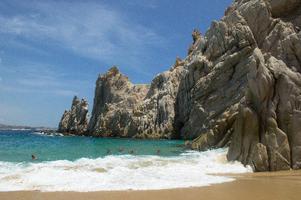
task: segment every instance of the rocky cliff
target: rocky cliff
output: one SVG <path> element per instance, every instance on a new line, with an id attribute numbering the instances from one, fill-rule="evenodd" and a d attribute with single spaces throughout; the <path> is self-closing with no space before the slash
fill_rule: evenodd
<path id="1" fill-rule="evenodd" d="M 150 86 L 148 85 L 135 85 L 131 83 L 127 77 L 120 73 L 116 67 L 111 68 L 106 74 L 100 76 L 96 83 L 94 103 L 91 120 L 89 126 L 89 132 L 94 135 L 108 137 L 108 136 L 123 137 L 150 138 L 172 138 L 173 128 L 175 96 L 178 90 L 178 86 L 182 73 L 183 66 L 181 61 L 178 60 L 172 69 L 155 77 Z"/>
<path id="2" fill-rule="evenodd" d="M 171 69 L 155 77 L 150 86 L 144 85 L 134 85 L 114 67 L 105 74 L 97 78 L 93 110 L 87 133 L 91 135 L 146 138 L 179 138 L 193 140 L 191 148 L 201 150 L 229 146 L 228 160 L 240 160 L 243 164 L 250 165 L 257 171 L 296 169 L 301 169 L 301 34 L 300 30 L 301 22 L 301 0 L 236 0 L 226 11 L 224 17 L 219 21 L 214 21 L 204 37 L 197 29 L 192 32 L 193 42 L 188 51 L 188 55 L 183 61 L 178 58 Z M 69 124 L 72 114 L 65 114 L 60 124 Z"/>
<path id="3" fill-rule="evenodd" d="M 94 100 L 94 104 L 91 119 L 89 126 L 89 130 L 93 135 L 98 136 L 133 137 L 137 130 L 132 117 L 133 110 L 136 105 L 144 99 L 148 90 L 148 85 L 135 85 L 131 83 L 127 77 L 120 73 L 117 67 L 112 67 L 106 74 L 100 75 L 96 83 L 95 95 Z"/>
<path id="4" fill-rule="evenodd" d="M 63 115 L 59 124 L 58 131 L 59 132 L 66 134 L 75 134 L 82 135 L 86 133 L 87 132 L 88 122 L 88 102 L 84 99 L 80 100 L 76 95 L 72 101 L 72 105 L 70 110 L 66 110 Z"/>
<path id="5" fill-rule="evenodd" d="M 192 144 L 193 148 L 203 150 L 214 147 L 220 147 L 230 143 L 228 155 L 228 160 L 238 160 L 245 164 L 253 165 L 255 171 L 282 170 L 292 168 L 297 169 L 301 168 L 300 123 L 301 78 L 300 80 L 301 36 L 299 30 L 299 26 L 301 22 L 300 1 L 288 0 L 279 1 L 269 0 L 236 0 L 232 6 L 227 9 L 225 17 L 219 22 L 214 22 L 204 38 L 204 42 L 199 51 L 194 52 L 198 58 L 189 66 L 181 87 L 184 94 L 178 93 L 178 122 L 182 125 L 179 129 L 182 135 L 189 138 L 189 134 L 194 133 L 193 137 L 199 135 Z M 202 63 L 195 70 L 194 62 Z M 184 111 L 187 106 L 191 106 L 185 113 Z M 193 79 L 197 73 L 199 77 Z"/>

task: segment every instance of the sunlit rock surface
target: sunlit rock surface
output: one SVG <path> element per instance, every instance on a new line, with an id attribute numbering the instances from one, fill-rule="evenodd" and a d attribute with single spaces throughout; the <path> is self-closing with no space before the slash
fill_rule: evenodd
<path id="1" fill-rule="evenodd" d="M 75 108 L 65 113 L 60 124 L 60 132 L 68 132 L 78 130 L 94 136 L 111 137 L 160 138 L 178 138 L 192 140 L 189 147 L 199 150 L 229 146 L 228 159 L 240 161 L 244 164 L 252 166 L 255 171 L 271 171 L 301 168 L 301 34 L 300 30 L 301 22 L 301 8 L 299 0 L 236 0 L 225 12 L 225 16 L 219 21 L 214 21 L 208 31 L 203 36 L 197 29 L 192 32 L 193 41 L 184 60 L 177 58 L 175 63 L 170 70 L 156 76 L 150 85 L 133 85 L 126 76 L 122 75 L 116 67 L 111 68 L 106 74 L 100 76 L 96 83 L 94 102 L 91 119 L 87 129 L 86 110 L 84 115 L 78 115 Z"/>

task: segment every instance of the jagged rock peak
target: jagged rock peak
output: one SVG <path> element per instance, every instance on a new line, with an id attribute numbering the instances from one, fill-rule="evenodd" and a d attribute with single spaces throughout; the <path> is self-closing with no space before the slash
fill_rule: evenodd
<path id="1" fill-rule="evenodd" d="M 79 102 L 80 102 L 79 98 L 76 96 L 74 96 L 72 103 L 72 105 L 74 105 L 78 103 Z"/>
<path id="2" fill-rule="evenodd" d="M 170 71 L 172 71 L 176 68 L 182 66 L 184 66 L 185 62 L 179 57 L 177 56 L 174 64 L 170 69 Z"/>
<path id="3" fill-rule="evenodd" d="M 183 137 L 192 139 L 197 137 L 192 144 L 193 148 L 203 150 L 215 147 L 222 147 L 230 144 L 228 155 L 228 160 L 239 160 L 244 164 L 253 166 L 255 171 L 272 171 L 301 168 L 301 137 L 300 133 L 301 111 L 301 84 L 300 80 L 301 64 L 301 35 L 297 28 L 301 23 L 301 11 L 300 0 L 236 0 L 227 10 L 225 16 L 219 21 L 214 21 L 200 44 L 192 49 L 190 62 L 187 67 L 188 71 L 180 85 L 180 91 L 177 98 L 176 115 L 177 126 Z"/>
<path id="4" fill-rule="evenodd" d="M 198 48 L 203 38 L 200 31 L 198 29 L 194 29 L 192 33 L 192 36 L 193 42 L 190 46 L 188 50 L 188 55 L 189 55 Z"/>
<path id="5" fill-rule="evenodd" d="M 59 132 L 66 134 L 71 134 L 82 135 L 86 133 L 87 132 L 88 122 L 88 104 L 87 100 L 83 98 L 83 99 L 80 100 L 76 95 L 73 99 L 72 104 L 70 110 L 65 110 L 65 111 L 63 115 L 59 124 L 58 131 Z"/>
<path id="6" fill-rule="evenodd" d="M 129 119 L 128 114 L 133 108 L 137 104 L 142 101 L 149 89 L 148 85 L 143 84 L 135 85 L 129 81 L 128 77 L 124 75 L 114 66 L 106 73 L 100 76 L 96 82 L 94 102 L 91 119 L 89 125 L 89 131 L 92 135 L 105 137 L 110 136 L 122 136 L 127 134 L 122 126 L 126 126 L 130 124 Z"/>
<path id="7" fill-rule="evenodd" d="M 194 45 L 201 37 L 201 33 L 198 29 L 194 29 L 192 33 L 193 43 Z"/>
<path id="8" fill-rule="evenodd" d="M 117 76 L 115 75 L 120 74 L 120 72 L 117 66 L 113 66 L 108 70 L 107 75 L 110 76 Z"/>
<path id="9" fill-rule="evenodd" d="M 148 138 L 171 138 L 173 133 L 174 108 L 176 95 L 184 66 L 184 62 L 178 58 L 175 64 L 171 69 L 156 76 L 151 85 L 143 84 L 132 84 L 127 78 L 114 68 L 111 69 L 99 78 L 96 83 L 94 103 L 91 119 L 89 125 L 89 132 L 91 135 L 105 137 L 125 137 Z"/>

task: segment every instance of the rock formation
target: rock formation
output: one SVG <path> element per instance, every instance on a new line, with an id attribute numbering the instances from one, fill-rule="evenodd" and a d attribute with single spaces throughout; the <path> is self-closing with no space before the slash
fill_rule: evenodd
<path id="1" fill-rule="evenodd" d="M 144 99 L 148 90 L 148 85 L 135 85 L 131 83 L 127 77 L 120 73 L 117 67 L 112 67 L 106 74 L 100 75 L 96 83 L 95 95 L 94 100 L 94 104 L 91 119 L 89 125 L 89 130 L 93 135 L 98 136 L 102 136 L 106 137 L 110 136 L 121 137 L 133 137 L 137 130 L 132 117 L 133 110 L 136 105 Z"/>
<path id="2" fill-rule="evenodd" d="M 188 51 L 188 55 L 189 55 L 198 48 L 202 39 L 202 37 L 200 31 L 198 29 L 194 29 L 192 33 L 192 36 L 193 42 L 189 48 Z"/>
<path id="3" fill-rule="evenodd" d="M 96 136 L 132 137 L 141 138 L 179 138 L 193 140 L 191 148 L 201 150 L 229 146 L 228 159 L 241 161 L 244 165 L 251 165 L 255 171 L 271 171 L 301 168 L 301 31 L 301 0 L 235 0 L 233 4 L 226 10 L 225 15 L 219 22 L 214 21 L 204 37 L 195 29 L 192 34 L 193 42 L 188 51 L 188 56 L 183 60 L 178 58 L 170 70 L 156 76 L 150 86 L 144 85 L 134 85 L 114 67 L 105 74 L 99 77 L 96 83 L 94 105 L 88 129 L 88 134 Z M 76 125 L 69 125 L 76 118 L 67 111 L 62 119 L 61 130 L 75 130 Z"/>
<path id="4" fill-rule="evenodd" d="M 66 110 L 63 115 L 59 124 L 58 131 L 59 132 L 67 134 L 73 134 L 82 135 L 86 133 L 87 132 L 88 122 L 88 102 L 84 99 L 80 100 L 76 95 L 72 101 L 72 105 L 70 110 L 68 111 Z"/>
<path id="5" fill-rule="evenodd" d="M 193 148 L 203 150 L 214 147 L 221 147 L 231 142 L 228 154 L 228 160 L 238 160 L 253 167 L 255 171 L 282 170 L 292 168 L 297 169 L 301 168 L 300 133 L 301 123 L 300 106 L 301 94 L 300 63 L 301 53 L 301 36 L 297 28 L 301 22 L 300 1 L 285 0 L 281 1 L 267 0 L 237 0 L 226 12 L 226 16 L 219 22 L 214 22 L 204 38 L 204 47 L 197 51 L 193 52 L 198 60 L 191 63 L 180 87 L 183 91 L 178 93 L 177 116 L 176 122 L 181 125 L 179 130 L 185 138 L 192 138 L 197 137 L 192 144 Z M 195 62 L 201 63 L 195 67 Z M 189 110 L 184 111 L 189 106 Z"/>
<path id="6" fill-rule="evenodd" d="M 111 68 L 106 74 L 100 76 L 97 81 L 96 84 L 94 104 L 92 115 L 89 126 L 89 131 L 93 136 L 113 137 L 125 137 L 148 138 L 172 138 L 174 114 L 174 107 L 176 95 L 183 68 L 183 63 L 181 60 L 177 59 L 176 63 L 171 70 L 158 75 L 153 81 L 151 85 L 133 85 L 126 76 L 122 75 L 116 67 Z"/>

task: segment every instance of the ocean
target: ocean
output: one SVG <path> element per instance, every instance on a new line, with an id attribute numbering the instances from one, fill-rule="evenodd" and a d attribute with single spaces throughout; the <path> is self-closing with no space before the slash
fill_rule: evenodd
<path id="1" fill-rule="evenodd" d="M 98 191 L 127 190 L 142 190 L 165 189 L 207 186 L 213 184 L 233 181 L 233 178 L 212 174 L 237 173 L 246 173 L 252 171 L 250 167 L 245 167 L 238 162 L 227 162 L 226 157 L 227 149 L 218 149 L 201 152 L 188 150 L 184 148 L 184 141 L 178 140 L 146 140 L 124 139 L 98 138 L 74 136 L 46 135 L 28 131 L 0 131 L 0 191 L 36 190 L 43 191 L 77 191 L 81 192 Z M 36 160 L 32 160 L 32 155 L 36 156 Z"/>

